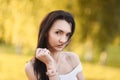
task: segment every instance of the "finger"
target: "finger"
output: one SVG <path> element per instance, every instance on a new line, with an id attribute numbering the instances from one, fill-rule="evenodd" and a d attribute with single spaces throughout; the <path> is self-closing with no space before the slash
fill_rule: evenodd
<path id="1" fill-rule="evenodd" d="M 42 55 L 46 54 L 45 53 L 45 50 L 43 48 L 40 53 Z"/>
<path id="2" fill-rule="evenodd" d="M 36 53 L 39 53 L 41 50 L 41 48 L 37 48 Z"/>
<path id="3" fill-rule="evenodd" d="M 37 48 L 36 52 L 36 56 L 38 59 L 41 54 L 42 48 Z"/>
<path id="4" fill-rule="evenodd" d="M 51 52 L 49 50 L 45 48 L 44 51 L 45 49 L 46 54 L 49 54 Z"/>

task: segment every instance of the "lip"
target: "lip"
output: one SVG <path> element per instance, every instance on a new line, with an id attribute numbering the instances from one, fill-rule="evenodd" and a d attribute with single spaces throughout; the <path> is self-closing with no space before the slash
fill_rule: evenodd
<path id="1" fill-rule="evenodd" d="M 57 45 L 58 48 L 63 48 L 63 45 Z"/>

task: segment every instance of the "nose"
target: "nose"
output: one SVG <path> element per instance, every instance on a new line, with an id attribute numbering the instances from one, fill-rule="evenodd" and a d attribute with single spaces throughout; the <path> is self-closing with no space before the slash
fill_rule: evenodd
<path id="1" fill-rule="evenodd" d="M 68 42 L 67 41 L 67 40 L 66 36 L 62 36 L 61 38 L 60 36 L 59 42 L 62 43 Z"/>

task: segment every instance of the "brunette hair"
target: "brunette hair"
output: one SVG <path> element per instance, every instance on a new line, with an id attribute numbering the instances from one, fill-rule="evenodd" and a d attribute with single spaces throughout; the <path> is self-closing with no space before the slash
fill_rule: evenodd
<path id="1" fill-rule="evenodd" d="M 73 16 L 68 12 L 61 10 L 57 10 L 50 12 L 43 20 L 40 25 L 38 36 L 37 48 L 47 48 L 47 42 L 48 44 L 47 40 L 47 36 L 46 35 L 49 31 L 53 24 L 56 20 L 64 20 L 71 24 L 71 34 L 69 38 L 70 39 L 74 32 L 75 28 L 75 22 Z M 36 76 L 37 80 L 49 80 L 48 76 L 46 74 L 47 68 L 46 70 L 46 65 L 42 62 L 36 58 L 35 59 L 34 64 L 33 64 L 35 76 Z"/>

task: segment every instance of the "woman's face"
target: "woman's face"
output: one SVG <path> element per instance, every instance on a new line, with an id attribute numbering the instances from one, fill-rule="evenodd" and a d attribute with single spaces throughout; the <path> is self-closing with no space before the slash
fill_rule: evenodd
<path id="1" fill-rule="evenodd" d="M 62 51 L 64 47 L 68 44 L 68 40 L 71 34 L 71 26 L 67 21 L 63 20 L 56 20 L 52 26 L 48 33 L 48 46 L 47 44 L 48 49 L 52 52 L 57 51 Z"/>

